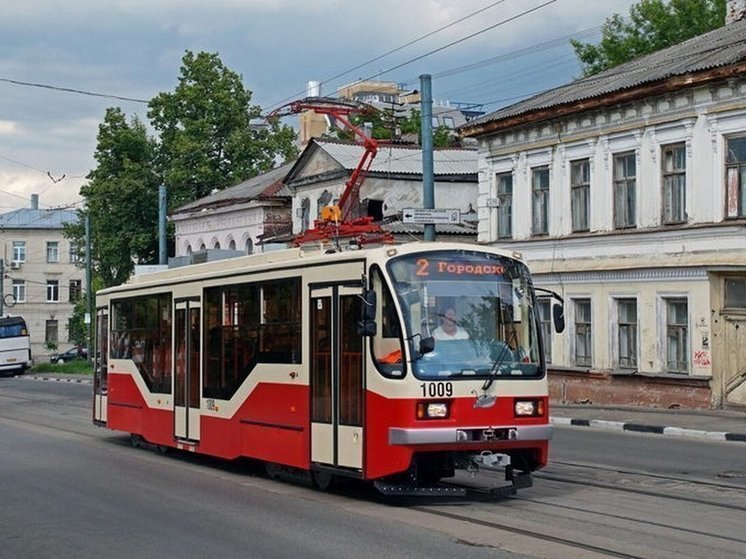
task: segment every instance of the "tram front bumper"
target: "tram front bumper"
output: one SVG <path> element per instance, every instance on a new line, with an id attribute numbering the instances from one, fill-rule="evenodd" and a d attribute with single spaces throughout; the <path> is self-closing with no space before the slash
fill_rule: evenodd
<path id="1" fill-rule="evenodd" d="M 549 441 L 552 437 L 553 425 L 530 425 L 528 426 L 494 427 L 490 426 L 474 427 L 422 428 L 389 428 L 389 445 L 395 445 L 462 444 L 492 442 Z"/>

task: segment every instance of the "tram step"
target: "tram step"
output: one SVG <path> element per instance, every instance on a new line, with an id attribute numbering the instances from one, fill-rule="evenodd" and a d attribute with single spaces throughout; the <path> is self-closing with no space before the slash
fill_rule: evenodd
<path id="1" fill-rule="evenodd" d="M 421 487 L 403 484 L 392 484 L 376 481 L 374 485 L 378 491 L 385 495 L 412 496 L 441 496 L 462 497 L 466 495 L 466 489 L 457 487 Z"/>

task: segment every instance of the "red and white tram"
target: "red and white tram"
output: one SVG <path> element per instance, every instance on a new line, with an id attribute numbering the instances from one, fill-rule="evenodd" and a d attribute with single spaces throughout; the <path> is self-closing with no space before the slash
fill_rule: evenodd
<path id="1" fill-rule="evenodd" d="M 131 434 L 133 439 L 229 459 L 245 456 L 265 461 L 271 474 L 283 468 L 307 471 L 322 488 L 338 475 L 373 481 L 382 492 L 432 493 L 435 482 L 460 468 L 505 465 L 507 478 L 519 486 L 530 480 L 530 472 L 545 465 L 552 431 L 548 415 L 548 387 L 536 297 L 527 266 L 518 254 L 485 247 L 447 243 L 414 243 L 331 253 L 305 249 L 292 249 L 201 264 L 134 277 L 129 284 L 100 291 L 97 296 L 97 358 L 94 386 L 94 423 Z"/>

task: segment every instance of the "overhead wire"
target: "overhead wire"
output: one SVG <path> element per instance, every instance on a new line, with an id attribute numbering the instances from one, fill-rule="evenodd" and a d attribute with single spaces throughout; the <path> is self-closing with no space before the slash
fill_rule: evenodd
<path id="1" fill-rule="evenodd" d="M 89 91 L 75 88 L 71 88 L 39 83 L 28 82 L 6 78 L 0 78 L 0 82 L 8 83 L 16 85 L 46 89 L 57 91 L 72 93 L 89 96 L 132 102 L 144 104 L 148 104 L 149 100 L 123 96 Z"/>
<path id="2" fill-rule="evenodd" d="M 322 84 L 335 80 L 357 70 L 417 43 L 438 33 L 455 25 L 482 13 L 497 5 L 505 2 L 507 0 L 498 0 L 490 4 L 439 28 L 420 36 L 371 59 L 368 60 L 328 78 L 321 80 Z M 270 109 L 274 109 L 289 101 L 293 100 L 304 93 L 305 90 L 302 90 L 291 96 L 269 105 Z"/>

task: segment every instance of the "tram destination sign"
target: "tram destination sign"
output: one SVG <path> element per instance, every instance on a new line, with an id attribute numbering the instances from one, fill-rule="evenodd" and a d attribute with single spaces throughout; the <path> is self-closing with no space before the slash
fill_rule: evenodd
<path id="1" fill-rule="evenodd" d="M 402 213 L 404 223 L 427 224 L 460 224 L 460 209 L 435 209 L 411 208 L 409 209 L 404 209 Z"/>

